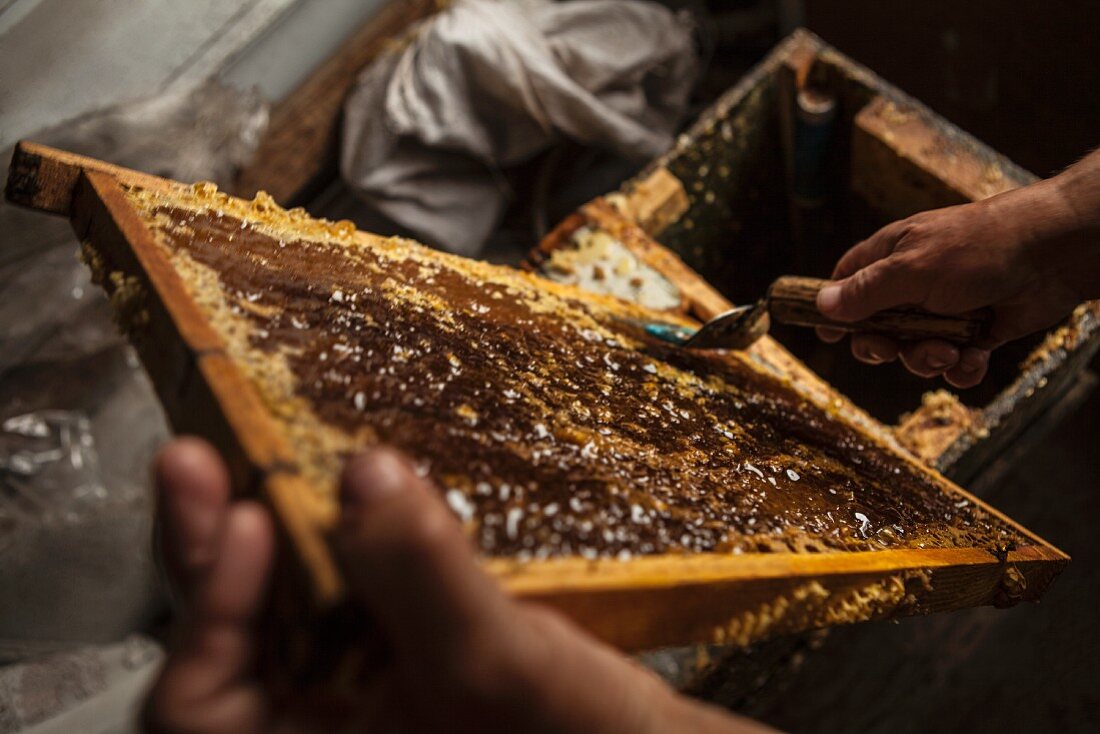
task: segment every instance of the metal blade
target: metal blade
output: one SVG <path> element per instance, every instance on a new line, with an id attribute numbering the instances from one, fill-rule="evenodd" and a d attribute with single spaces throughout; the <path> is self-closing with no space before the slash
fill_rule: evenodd
<path id="1" fill-rule="evenodd" d="M 724 313 L 710 320 L 682 345 L 685 349 L 745 349 L 769 331 L 770 322 L 766 305 L 762 301 L 755 304 L 738 307 Z"/>

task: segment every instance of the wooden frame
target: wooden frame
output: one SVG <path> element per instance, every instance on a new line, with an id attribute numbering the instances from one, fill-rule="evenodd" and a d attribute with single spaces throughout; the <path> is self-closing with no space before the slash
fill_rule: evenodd
<path id="1" fill-rule="evenodd" d="M 573 559 L 523 563 L 491 558 L 485 565 L 513 594 L 557 607 L 603 639 L 626 650 L 714 640 L 746 644 L 770 635 L 836 624 L 952 609 L 979 604 L 1005 604 L 1037 599 L 1069 559 L 1062 552 L 944 480 L 941 485 L 1008 523 L 1032 542 L 1022 547 L 993 550 L 974 548 L 726 556 L 713 554 L 645 557 L 626 562 Z M 12 202 L 69 217 L 78 236 L 111 262 L 99 263 L 99 273 L 118 272 L 106 286 L 116 307 L 136 315 L 132 337 L 175 428 L 205 435 L 228 457 L 237 489 L 260 494 L 273 508 L 307 575 L 288 582 L 292 586 L 308 585 L 312 606 L 284 594 L 317 619 L 341 599 L 341 583 L 321 529 L 300 506 L 302 479 L 293 472 L 290 448 L 260 403 L 255 389 L 224 354 L 222 340 L 204 320 L 119 184 L 156 189 L 173 183 L 30 143 L 17 146 L 6 193 Z M 817 379 L 767 339 L 760 350 L 812 380 Z M 686 267 L 675 274 L 686 293 L 704 286 Z"/>

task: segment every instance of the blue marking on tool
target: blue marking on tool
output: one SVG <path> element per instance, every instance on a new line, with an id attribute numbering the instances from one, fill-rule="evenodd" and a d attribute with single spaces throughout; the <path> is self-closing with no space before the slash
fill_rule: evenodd
<path id="1" fill-rule="evenodd" d="M 697 330 L 682 326 L 664 323 L 647 323 L 644 330 L 650 335 L 667 342 L 678 345 L 682 345 L 695 334 Z"/>

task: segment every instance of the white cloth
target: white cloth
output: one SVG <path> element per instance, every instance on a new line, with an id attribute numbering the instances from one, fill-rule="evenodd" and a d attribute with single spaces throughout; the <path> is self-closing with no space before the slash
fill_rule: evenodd
<path id="1" fill-rule="evenodd" d="M 498 171 L 532 157 L 562 137 L 611 150 L 629 159 L 644 161 L 665 151 L 683 114 L 698 66 L 693 50 L 691 20 L 654 3 L 631 0 L 578 0 L 561 4 L 545 0 L 456 0 L 450 8 L 428 20 L 405 48 L 386 55 L 363 72 L 346 105 L 340 170 L 345 181 L 369 204 L 429 242 L 466 254 L 475 254 L 494 227 L 509 197 Z"/>

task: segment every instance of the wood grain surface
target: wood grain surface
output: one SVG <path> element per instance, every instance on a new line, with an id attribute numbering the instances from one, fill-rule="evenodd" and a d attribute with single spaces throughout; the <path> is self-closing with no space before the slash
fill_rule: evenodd
<path id="1" fill-rule="evenodd" d="M 987 335 L 993 316 L 992 311 L 984 310 L 954 315 L 937 314 L 915 307 L 901 306 L 882 310 L 863 320 L 844 322 L 828 318 L 818 310 L 816 302 L 818 293 L 830 281 L 798 276 L 781 276 L 768 288 L 766 299 L 770 315 L 775 322 L 810 327 L 827 327 L 846 331 L 876 334 L 903 340 L 939 339 L 962 345 L 973 345 Z"/>

